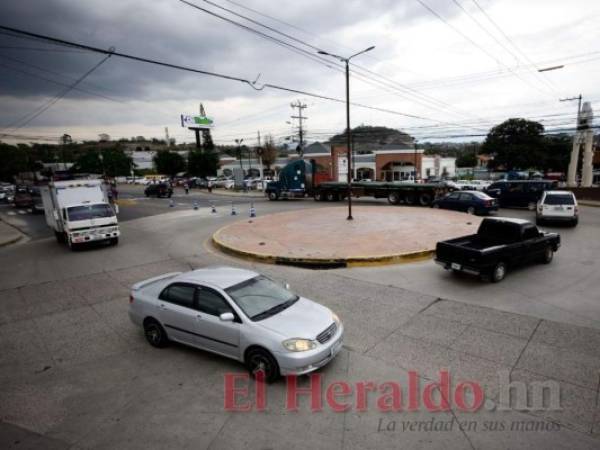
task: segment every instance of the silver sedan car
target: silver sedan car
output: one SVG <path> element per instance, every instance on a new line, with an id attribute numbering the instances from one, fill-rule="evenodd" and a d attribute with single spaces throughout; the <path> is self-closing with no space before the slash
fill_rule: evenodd
<path id="1" fill-rule="evenodd" d="M 185 273 L 169 273 L 137 283 L 131 288 L 129 315 L 133 323 L 143 328 L 148 342 L 155 347 L 163 347 L 171 340 L 216 353 L 243 362 L 253 374 L 262 369 L 267 381 L 273 381 L 281 375 L 299 375 L 308 373 L 325 365 L 335 357 L 342 347 L 343 326 L 337 315 L 327 308 L 308 299 L 297 296 L 289 290 L 289 286 L 283 286 L 260 274 L 246 270 L 227 267 L 215 267 L 196 270 Z"/>

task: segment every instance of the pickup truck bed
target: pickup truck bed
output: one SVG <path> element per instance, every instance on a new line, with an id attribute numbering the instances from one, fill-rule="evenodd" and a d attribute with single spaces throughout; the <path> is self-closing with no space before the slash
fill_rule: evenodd
<path id="1" fill-rule="evenodd" d="M 481 224 L 477 234 L 465 236 L 445 241 L 438 242 L 436 249 L 436 262 L 449 270 L 464 272 L 481 276 L 485 278 L 489 277 L 494 281 L 501 281 L 504 277 L 507 269 L 521 264 L 538 261 L 549 263 L 560 246 L 560 238 L 559 234 L 539 231 L 535 225 L 525 220 L 502 218 L 486 218 Z"/>

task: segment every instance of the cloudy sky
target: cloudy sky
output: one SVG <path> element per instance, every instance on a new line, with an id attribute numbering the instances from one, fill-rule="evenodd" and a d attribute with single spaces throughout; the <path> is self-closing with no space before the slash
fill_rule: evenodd
<path id="1" fill-rule="evenodd" d="M 507 117 L 526 117 L 539 120 L 550 130 L 573 126 L 577 102 L 559 102 L 559 98 L 581 95 L 593 105 L 600 104 L 600 1 L 594 0 L 329 0 L 234 0 L 185 0 L 236 23 L 232 23 L 176 0 L 19 0 L 0 3 L 0 25 L 134 55 L 256 81 L 256 87 L 271 84 L 340 99 L 345 99 L 344 73 L 337 60 L 316 54 L 318 49 L 346 57 L 374 44 L 375 49 L 352 60 L 351 101 L 377 109 L 352 106 L 352 124 L 383 125 L 405 130 L 421 140 L 446 139 L 472 140 Z M 178 142 L 191 141 L 194 136 L 179 124 L 180 113 L 197 113 L 200 101 L 215 120 L 214 136 L 218 143 L 230 143 L 238 137 L 253 145 L 258 131 L 281 140 L 293 133 L 290 102 L 300 99 L 306 106 L 308 141 L 323 140 L 345 127 L 345 104 L 267 88 L 256 90 L 244 83 L 160 67 L 111 56 L 68 93 L 64 91 L 105 57 L 99 54 L 2 33 L 0 37 L 0 132 L 2 140 L 56 139 L 65 132 L 77 140 L 97 138 L 100 132 L 115 138 L 136 136 L 163 137 L 165 126 Z M 242 27 L 249 27 L 285 42 L 279 44 Z M 542 73 L 536 70 L 559 65 L 565 68 Z"/>

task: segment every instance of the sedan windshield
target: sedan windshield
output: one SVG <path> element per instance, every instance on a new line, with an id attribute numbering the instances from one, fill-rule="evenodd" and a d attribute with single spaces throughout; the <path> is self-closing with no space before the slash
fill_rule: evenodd
<path id="1" fill-rule="evenodd" d="M 226 291 L 235 302 L 244 312 L 247 316 L 253 320 L 260 320 L 271 316 L 287 308 L 297 301 L 299 297 L 289 291 L 279 284 L 263 276 L 258 276 L 226 289 Z"/>
<path id="2" fill-rule="evenodd" d="M 95 205 L 90 205 L 71 207 L 67 208 L 68 218 L 69 221 L 75 221 L 88 220 L 98 218 L 106 218 L 115 216 L 114 212 L 110 206 L 106 204 L 93 204 Z"/>

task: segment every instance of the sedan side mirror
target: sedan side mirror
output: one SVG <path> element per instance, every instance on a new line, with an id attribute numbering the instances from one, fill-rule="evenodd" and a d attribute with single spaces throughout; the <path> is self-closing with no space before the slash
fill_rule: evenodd
<path id="1" fill-rule="evenodd" d="M 230 322 L 234 321 L 234 317 L 233 313 L 229 312 L 224 312 L 226 313 L 223 313 L 219 316 L 221 321 L 226 322 Z"/>

